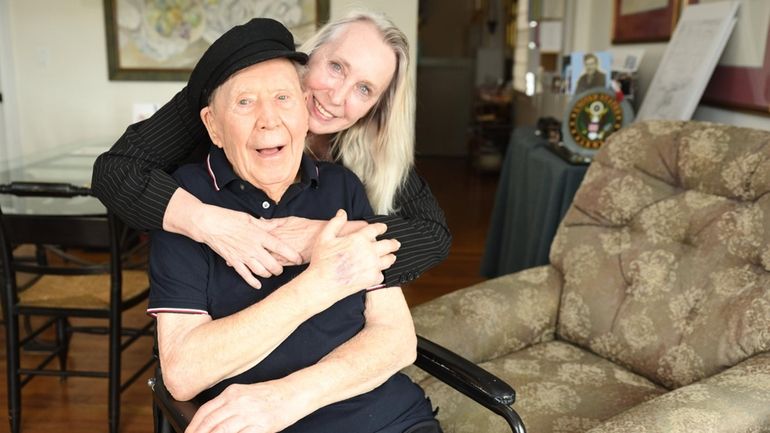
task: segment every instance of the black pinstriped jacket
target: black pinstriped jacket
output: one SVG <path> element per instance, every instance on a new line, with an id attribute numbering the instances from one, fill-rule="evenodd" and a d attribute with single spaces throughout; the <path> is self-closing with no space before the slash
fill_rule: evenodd
<path id="1" fill-rule="evenodd" d="M 111 210 L 117 214 L 128 224 L 137 229 L 161 229 L 164 214 L 169 201 L 178 186 L 169 174 L 182 163 L 198 160 L 207 152 L 211 143 L 205 128 L 196 113 L 191 113 L 184 88 L 150 118 L 129 126 L 113 147 L 96 160 L 93 171 L 92 188 L 95 195 Z M 384 272 L 386 285 L 398 285 L 414 280 L 423 272 L 446 258 L 451 242 L 451 237 L 442 211 L 425 181 L 411 168 L 404 186 L 397 194 L 395 202 L 397 210 L 394 214 L 374 216 L 366 220 L 387 223 L 388 231 L 384 237 L 397 239 L 401 244 L 395 264 Z"/>

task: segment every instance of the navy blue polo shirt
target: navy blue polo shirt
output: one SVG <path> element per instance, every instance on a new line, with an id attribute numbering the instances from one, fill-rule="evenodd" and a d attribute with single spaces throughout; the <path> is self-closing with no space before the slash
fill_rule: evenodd
<path id="1" fill-rule="evenodd" d="M 327 220 L 333 217 L 338 209 L 345 209 L 351 221 L 371 215 L 372 211 L 360 180 L 350 171 L 339 165 L 315 161 L 304 155 L 300 167 L 300 180 L 290 186 L 277 204 L 264 193 L 236 175 L 222 150 L 213 146 L 205 163 L 182 166 L 173 175 L 179 185 L 205 203 L 249 213 L 255 217 L 267 219 L 290 216 Z M 208 314 L 215 320 L 235 313 L 263 299 L 306 269 L 307 265 L 286 267 L 280 276 L 259 278 L 263 289 L 257 290 L 248 285 L 222 258 L 207 246 L 180 235 L 162 231 L 153 231 L 151 243 L 150 274 L 151 286 L 148 313 L 167 312 Z M 285 430 L 289 432 L 313 432 L 358 433 L 375 432 L 400 433 L 413 424 L 432 417 L 431 408 L 422 390 L 399 372 L 373 391 L 321 408 Z M 366 292 L 362 291 L 341 300 L 302 324 L 280 345 L 258 365 L 203 392 L 202 396 L 207 399 L 216 396 L 232 383 L 248 384 L 281 378 L 295 371 L 312 365 L 360 331 L 365 323 L 364 313 Z"/>

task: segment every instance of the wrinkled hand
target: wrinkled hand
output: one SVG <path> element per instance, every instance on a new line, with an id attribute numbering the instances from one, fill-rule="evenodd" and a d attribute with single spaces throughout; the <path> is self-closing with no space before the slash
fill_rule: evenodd
<path id="1" fill-rule="evenodd" d="M 192 419 L 185 433 L 245 432 L 252 433 L 272 433 L 281 431 L 306 415 L 299 410 L 299 405 L 291 401 L 290 397 L 277 386 L 273 386 L 274 382 L 267 382 L 250 385 L 231 384 L 220 395 L 201 406 Z"/>
<path id="2" fill-rule="evenodd" d="M 302 258 L 302 263 L 309 263 L 313 249 L 317 242 L 318 236 L 322 230 L 328 223 L 324 220 L 315 220 L 298 217 L 286 217 L 270 220 L 277 225 L 269 231 L 271 235 L 275 236 L 300 254 Z M 368 225 L 367 221 L 347 221 L 341 230 L 339 235 L 345 235 L 358 230 Z"/>
<path id="3" fill-rule="evenodd" d="M 251 287 L 260 288 L 261 284 L 254 274 L 265 278 L 283 273 L 283 265 L 302 264 L 302 256 L 291 245 L 269 233 L 281 225 L 281 221 L 261 220 L 257 219 L 245 213 L 208 205 L 198 224 L 202 240 L 227 262 Z"/>
<path id="4" fill-rule="evenodd" d="M 324 287 L 329 288 L 329 293 L 338 300 L 356 292 L 381 283 L 384 278 L 382 270 L 389 268 L 396 260 L 394 253 L 400 246 L 399 241 L 387 239 L 378 241 L 377 236 L 382 235 L 387 229 L 386 225 L 381 223 L 368 224 L 364 227 L 347 235 L 342 235 L 341 231 L 345 225 L 347 216 L 343 210 L 339 210 L 336 216 L 332 218 L 320 233 L 312 254 L 308 271 L 316 272 Z"/>

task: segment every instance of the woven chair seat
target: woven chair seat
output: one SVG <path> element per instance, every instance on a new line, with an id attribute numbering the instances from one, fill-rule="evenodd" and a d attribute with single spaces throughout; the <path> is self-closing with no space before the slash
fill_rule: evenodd
<path id="1" fill-rule="evenodd" d="M 86 309 L 109 310 L 110 288 L 110 274 L 88 275 L 69 276 L 47 275 L 19 294 L 21 307 L 79 308 Z M 144 270 L 122 271 L 122 298 L 124 302 L 141 294 L 149 285 L 147 274 Z"/>

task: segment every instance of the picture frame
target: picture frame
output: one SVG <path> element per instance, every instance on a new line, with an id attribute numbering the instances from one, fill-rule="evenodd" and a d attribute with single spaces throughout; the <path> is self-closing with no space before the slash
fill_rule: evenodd
<path id="1" fill-rule="evenodd" d="M 203 1 L 173 2 L 158 0 L 103 0 L 109 80 L 128 81 L 186 81 L 199 58 L 212 42 L 233 26 L 244 23 L 253 17 L 270 17 L 282 22 L 291 30 L 298 45 L 316 31 L 318 27 L 329 19 L 329 0 L 278 0 L 270 2 L 207 2 Z"/>
<path id="2" fill-rule="evenodd" d="M 608 51 L 595 51 L 593 52 L 574 52 L 570 54 L 570 81 L 569 94 L 573 95 L 584 91 L 591 87 L 598 87 L 607 88 L 611 86 L 612 54 Z M 593 60 L 595 79 L 592 80 L 590 75 L 587 75 L 585 69 L 585 59 L 589 55 Z"/>
<path id="3" fill-rule="evenodd" d="M 637 121 L 660 119 L 687 121 L 691 119 L 699 104 L 706 87 L 735 27 L 739 3 L 728 1 L 716 1 L 711 3 L 685 8 L 670 41 L 666 46 L 652 79 L 647 86 L 644 97 L 636 114 Z"/>
<path id="4" fill-rule="evenodd" d="M 739 10 L 739 17 L 732 37 L 704 92 L 701 102 L 707 105 L 759 114 L 770 115 L 770 44 L 770 8 L 765 2 L 743 1 Z M 739 48 L 745 53 L 748 51 L 753 52 L 752 58 L 739 60 L 733 58 Z M 688 4 L 698 4 L 700 0 L 689 0 Z M 756 21 L 760 16 L 762 21 Z"/>
<path id="5" fill-rule="evenodd" d="M 612 44 L 667 41 L 671 36 L 676 25 L 680 9 L 680 0 L 614 0 Z"/>

